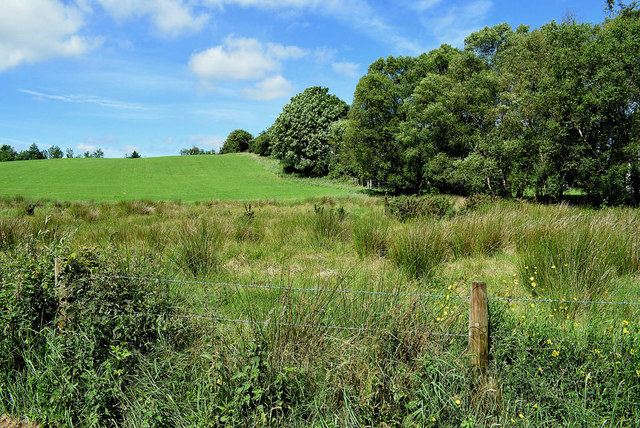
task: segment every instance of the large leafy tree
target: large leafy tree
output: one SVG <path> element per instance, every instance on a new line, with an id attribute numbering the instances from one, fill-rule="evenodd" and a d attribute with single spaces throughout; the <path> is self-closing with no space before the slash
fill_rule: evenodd
<path id="1" fill-rule="evenodd" d="M 328 173 L 332 158 L 335 154 L 336 146 L 331 144 L 331 125 L 335 122 L 346 117 L 349 109 L 348 105 L 336 96 L 328 93 L 328 88 L 318 87 L 310 87 L 291 99 L 290 103 L 285 106 L 269 132 L 272 156 L 280 160 L 286 172 L 294 172 L 311 176 L 320 176 Z"/>
<path id="2" fill-rule="evenodd" d="M 370 65 L 367 74 L 361 78 L 356 87 L 353 103 L 344 135 L 344 155 L 340 158 L 346 169 L 362 180 L 372 180 L 385 188 L 395 191 L 415 191 L 421 188 L 421 179 L 415 175 L 415 166 L 419 161 L 419 155 L 415 148 L 413 137 L 404 134 L 400 128 L 407 116 L 407 103 L 410 99 L 415 88 L 428 70 L 445 67 L 446 53 L 440 52 L 431 56 L 423 55 L 416 58 L 406 57 L 379 59 Z M 444 52 L 452 48 L 446 47 Z"/>
<path id="3" fill-rule="evenodd" d="M 220 154 L 233 153 L 245 152 L 249 150 L 249 148 L 253 141 L 253 135 L 246 131 L 241 129 L 238 129 L 233 131 L 229 134 L 220 150 Z"/>

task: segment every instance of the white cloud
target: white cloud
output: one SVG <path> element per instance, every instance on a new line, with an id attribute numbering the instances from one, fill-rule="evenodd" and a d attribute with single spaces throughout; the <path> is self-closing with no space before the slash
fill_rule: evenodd
<path id="1" fill-rule="evenodd" d="M 162 35 L 170 37 L 175 37 L 183 33 L 196 32 L 202 29 L 209 19 L 209 15 L 204 13 L 196 14 L 190 5 L 186 4 L 181 0 L 97 0 L 104 10 L 116 19 L 123 20 L 138 17 L 147 16 L 151 21 L 158 32 Z"/>
<path id="2" fill-rule="evenodd" d="M 335 62 L 331 65 L 334 72 L 345 75 L 349 77 L 357 77 L 361 74 L 358 70 L 359 64 L 351 62 Z"/>
<path id="3" fill-rule="evenodd" d="M 39 99 L 46 99 L 66 102 L 69 103 L 85 103 L 98 105 L 111 108 L 127 110 L 135 110 L 140 111 L 148 109 L 140 103 L 130 103 L 89 95 L 58 95 L 23 89 L 18 89 L 18 91 L 37 97 Z"/>
<path id="4" fill-rule="evenodd" d="M 203 52 L 193 54 L 188 62 L 192 71 L 202 79 L 211 81 L 259 79 L 263 78 L 267 73 L 280 70 L 283 59 L 296 59 L 307 55 L 307 51 L 295 46 L 286 46 L 270 43 L 265 45 L 256 39 L 250 38 L 235 38 L 231 35 L 224 39 L 224 44 L 213 47 Z"/>
<path id="5" fill-rule="evenodd" d="M 218 136 L 207 136 L 197 135 L 188 137 L 188 142 L 199 147 L 205 147 L 212 148 L 218 150 L 223 144 L 226 138 Z"/>
<path id="6" fill-rule="evenodd" d="M 290 82 L 280 75 L 269 77 L 257 83 L 252 88 L 247 88 L 242 91 L 242 95 L 247 98 L 263 101 L 269 100 L 289 95 L 293 91 L 293 87 Z"/>
<path id="7" fill-rule="evenodd" d="M 120 148 L 121 151 L 126 153 L 129 154 L 133 152 L 134 151 L 140 151 L 140 148 L 137 146 L 130 145 L 126 145 Z"/>
<path id="8" fill-rule="evenodd" d="M 77 34 L 84 25 L 82 13 L 79 9 L 56 0 L 1 0 L 0 5 L 0 72 L 24 63 L 29 64 L 60 57 L 76 57 L 88 51 L 96 42 Z"/>

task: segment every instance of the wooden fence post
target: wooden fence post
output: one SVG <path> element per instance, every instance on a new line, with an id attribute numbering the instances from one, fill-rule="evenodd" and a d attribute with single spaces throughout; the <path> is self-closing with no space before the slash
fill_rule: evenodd
<path id="1" fill-rule="evenodd" d="M 54 271 L 55 285 L 56 289 L 58 288 L 59 278 L 61 268 L 63 260 L 62 258 L 55 258 L 54 261 Z"/>
<path id="2" fill-rule="evenodd" d="M 66 326 L 67 322 L 68 291 L 66 285 L 61 277 L 61 273 L 63 262 L 66 260 L 62 258 L 55 258 L 54 263 L 54 274 L 56 291 L 58 298 L 58 327 L 61 331 Z"/>
<path id="3" fill-rule="evenodd" d="M 485 282 L 473 281 L 471 287 L 471 300 L 469 316 L 469 352 L 471 355 L 471 364 L 484 372 L 488 364 L 488 339 L 489 337 L 488 322 L 487 287 Z"/>

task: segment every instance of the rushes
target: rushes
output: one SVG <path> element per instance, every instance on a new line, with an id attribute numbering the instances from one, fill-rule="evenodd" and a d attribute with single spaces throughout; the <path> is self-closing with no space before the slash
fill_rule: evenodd
<path id="1" fill-rule="evenodd" d="M 578 215 L 569 217 L 558 218 L 553 221 L 528 226 L 524 228 L 520 248 L 519 273 L 523 282 L 533 294 L 559 299 L 575 298 L 585 300 L 599 299 L 605 292 L 610 292 L 614 280 L 621 271 L 627 270 L 625 257 L 619 254 L 620 244 L 611 226 L 604 228 L 602 222 L 585 215 Z"/>
<path id="2" fill-rule="evenodd" d="M 397 234 L 395 241 L 390 253 L 391 258 L 399 268 L 403 269 L 411 278 L 423 278 L 427 279 L 434 276 L 436 268 L 450 257 L 450 253 L 449 248 L 447 231 L 441 228 L 437 221 L 419 221 L 413 223 L 406 229 Z"/>
<path id="3" fill-rule="evenodd" d="M 202 219 L 199 221 L 195 220 L 186 222 L 182 224 L 178 238 L 178 242 L 175 249 L 172 259 L 175 264 L 182 272 L 193 276 L 204 275 L 217 271 L 221 267 L 220 249 L 223 242 L 223 233 L 219 223 Z"/>
<path id="4" fill-rule="evenodd" d="M 386 218 L 378 216 L 368 215 L 355 221 L 353 228 L 353 242 L 358 256 L 362 259 L 368 256 L 374 256 L 383 257 L 387 252 L 389 246 L 388 239 L 389 222 Z"/>
<path id="5" fill-rule="evenodd" d="M 314 244 L 318 246 L 329 246 L 344 236 L 346 229 L 346 222 L 347 214 L 343 207 L 324 209 L 326 207 L 314 205 L 314 211 L 315 215 L 311 223 L 311 237 Z"/>

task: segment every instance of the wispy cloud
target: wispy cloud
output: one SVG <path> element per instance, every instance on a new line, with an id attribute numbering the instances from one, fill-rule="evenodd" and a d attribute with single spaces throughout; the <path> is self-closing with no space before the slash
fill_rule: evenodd
<path id="1" fill-rule="evenodd" d="M 456 46 L 462 46 L 465 37 L 483 27 L 489 12 L 493 6 L 493 0 L 475 0 L 468 3 L 460 3 L 446 6 L 446 9 L 441 11 L 437 14 L 431 14 L 423 16 L 422 21 L 424 26 L 432 31 L 434 35 L 442 43 L 447 43 Z"/>
<path id="2" fill-rule="evenodd" d="M 359 71 L 359 64 L 351 62 L 336 62 L 332 64 L 332 68 L 334 72 L 345 75 L 349 77 L 359 77 L 361 73 Z"/>
<path id="3" fill-rule="evenodd" d="M 46 99 L 60 101 L 68 103 L 89 104 L 93 104 L 105 107 L 122 110 L 144 111 L 150 109 L 149 107 L 139 103 L 131 103 L 90 95 L 59 95 L 24 89 L 18 89 L 19 92 L 31 95 L 41 99 Z"/>
<path id="4" fill-rule="evenodd" d="M 423 49 L 421 44 L 404 35 L 402 29 L 388 24 L 382 16 L 365 0 L 201 0 L 202 4 L 222 8 L 226 5 L 233 5 L 243 7 L 252 7 L 267 10 L 279 11 L 288 10 L 305 10 L 331 17 L 379 41 L 393 45 L 402 52 L 413 54 L 421 53 Z"/>

